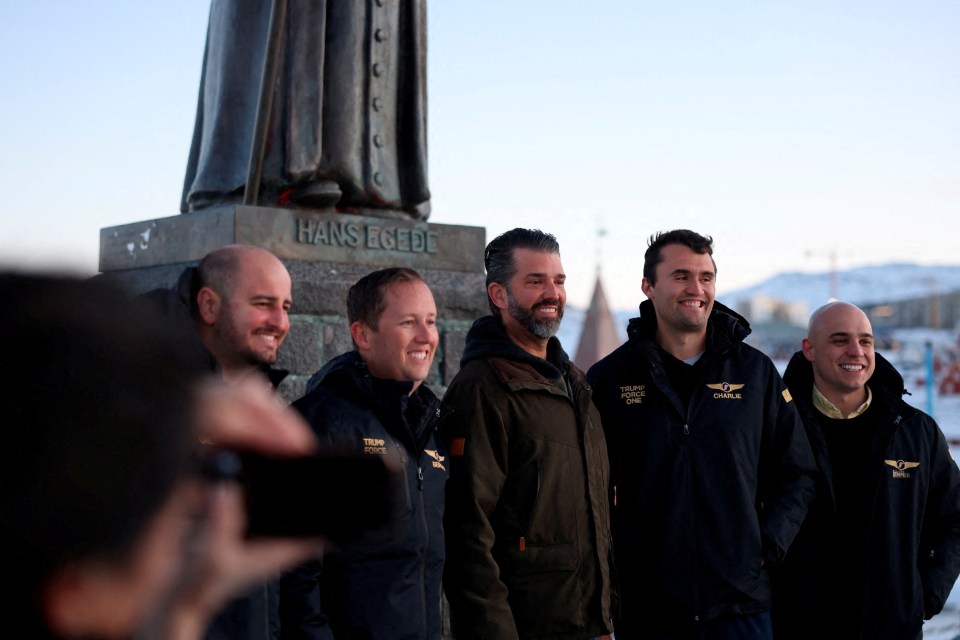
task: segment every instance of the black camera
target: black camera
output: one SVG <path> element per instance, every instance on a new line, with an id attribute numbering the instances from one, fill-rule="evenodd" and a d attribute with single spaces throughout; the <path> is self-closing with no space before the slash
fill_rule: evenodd
<path id="1" fill-rule="evenodd" d="M 397 471 L 383 456 L 329 453 L 300 457 L 274 457 L 248 451 L 218 450 L 210 455 L 205 466 L 208 477 L 237 480 L 242 487 L 247 515 L 246 537 L 323 537 L 335 543 L 344 543 L 366 531 L 388 526 L 394 507 Z"/>

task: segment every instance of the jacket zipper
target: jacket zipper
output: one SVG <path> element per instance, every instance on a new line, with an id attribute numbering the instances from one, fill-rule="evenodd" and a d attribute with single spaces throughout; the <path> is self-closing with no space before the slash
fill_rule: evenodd
<path id="1" fill-rule="evenodd" d="M 519 539 L 518 549 L 522 552 L 526 550 L 526 539 L 525 535 L 531 527 L 537 508 L 541 494 L 542 484 L 542 468 L 538 463 L 537 468 L 537 479 L 535 497 L 526 525 Z"/>

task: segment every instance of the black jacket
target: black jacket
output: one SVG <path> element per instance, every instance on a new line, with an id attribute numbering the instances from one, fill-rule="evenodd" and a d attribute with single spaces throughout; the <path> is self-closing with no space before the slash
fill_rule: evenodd
<path id="1" fill-rule="evenodd" d="M 903 379 L 890 363 L 877 353 L 874 373 L 868 383 L 874 398 L 863 417 L 870 420 L 862 446 L 869 452 L 871 475 L 866 481 L 867 534 L 860 547 L 837 549 L 835 526 L 838 518 L 834 504 L 834 471 L 822 427 L 828 419 L 812 405 L 813 368 L 800 351 L 793 356 L 784 377 L 800 411 L 820 470 L 817 496 L 795 542 L 775 576 L 775 622 L 778 638 L 826 637 L 837 614 L 854 622 L 862 638 L 900 640 L 921 637 L 923 620 L 940 612 L 960 572 L 960 472 L 934 419 L 903 402 Z M 845 600 L 825 602 L 818 597 L 828 591 L 828 582 L 837 578 L 836 567 L 845 575 L 859 565 L 852 575 L 862 571 L 862 591 L 847 594 Z"/>
<path id="2" fill-rule="evenodd" d="M 695 366 L 690 402 L 685 404 L 669 380 L 655 338 L 656 316 L 651 302 L 640 304 L 641 317 L 629 321 L 627 342 L 589 369 L 588 375 L 606 432 L 617 499 L 614 511 L 614 537 L 624 619 L 617 628 L 618 635 L 637 632 L 650 619 L 660 624 L 693 623 L 727 614 L 751 614 L 770 610 L 771 598 L 768 567 L 782 558 L 799 528 L 813 494 L 813 458 L 798 415 L 771 359 L 741 341 L 750 331 L 745 320 L 716 301 L 708 322 L 707 349 Z"/>
<path id="3" fill-rule="evenodd" d="M 252 589 L 246 594 L 230 601 L 211 622 L 205 635 L 205 640 L 278 640 L 280 636 L 279 599 L 279 580 L 271 580 Z M 144 293 L 142 297 L 149 302 L 172 323 L 180 329 L 184 339 L 189 341 L 189 347 L 196 355 L 197 364 L 219 376 L 221 369 L 213 355 L 204 347 L 194 326 L 194 307 L 198 288 L 195 267 L 188 267 L 182 272 L 173 288 L 159 288 Z M 285 370 L 264 366 L 261 370 L 275 390 L 289 373 Z"/>
<path id="4" fill-rule="evenodd" d="M 540 638 L 579 640 L 610 633 L 614 602 L 609 521 L 609 470 L 602 428 L 582 372 L 571 363 L 555 338 L 549 341 L 549 361 L 534 357 L 511 342 L 498 319 L 488 315 L 477 320 L 468 333 L 460 369 L 443 398 L 451 410 L 440 431 L 450 450 L 451 473 L 447 494 L 446 535 L 448 562 L 444 582 L 455 637 L 460 640 L 479 639 Z"/>
<path id="5" fill-rule="evenodd" d="M 395 455 L 404 469 L 393 526 L 368 531 L 364 538 L 327 551 L 321 562 L 307 563 L 282 579 L 281 611 L 283 638 L 320 638 L 398 640 L 438 640 L 441 636 L 440 604 L 444 553 L 443 520 L 445 483 L 447 479 L 446 456 L 436 437 L 436 426 L 442 412 L 439 399 L 422 383 L 411 397 L 412 383 L 372 378 L 358 353 L 349 352 L 331 360 L 308 382 L 308 393 L 293 403 L 315 431 L 323 448 L 352 451 L 359 455 Z M 304 490 L 329 491 L 336 487 L 317 487 Z"/>

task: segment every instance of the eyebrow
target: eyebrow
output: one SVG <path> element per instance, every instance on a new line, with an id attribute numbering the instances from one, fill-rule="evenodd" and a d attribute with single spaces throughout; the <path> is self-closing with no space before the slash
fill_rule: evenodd
<path id="1" fill-rule="evenodd" d="M 691 275 L 695 273 L 692 270 L 683 268 L 678 268 L 671 272 L 671 275 L 677 275 L 681 274 L 686 275 Z M 708 275 L 715 276 L 715 271 L 711 270 L 705 270 L 703 271 L 697 272 L 697 275 Z"/>
<path id="2" fill-rule="evenodd" d="M 550 275 L 546 273 L 542 272 L 532 272 L 525 275 L 526 278 L 547 278 L 551 277 Z M 566 278 L 565 273 L 559 273 L 552 276 L 555 277 Z"/>
<path id="3" fill-rule="evenodd" d="M 265 301 L 273 302 L 274 301 L 279 301 L 283 304 L 292 304 L 292 300 L 284 298 L 278 296 L 274 296 L 263 294 L 254 294 L 248 299 L 252 302 Z"/>
<path id="4" fill-rule="evenodd" d="M 835 333 L 829 334 L 828 338 L 841 337 L 850 337 L 854 334 L 847 332 L 833 332 Z M 865 332 L 863 333 L 857 334 L 857 337 L 862 338 L 874 338 L 873 334 Z"/>

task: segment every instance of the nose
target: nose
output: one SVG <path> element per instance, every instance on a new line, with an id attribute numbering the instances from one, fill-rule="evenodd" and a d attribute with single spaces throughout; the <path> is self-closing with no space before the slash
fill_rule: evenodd
<path id="1" fill-rule="evenodd" d="M 285 334 L 289 331 L 290 325 L 289 314 L 287 310 L 281 307 L 279 307 L 274 309 L 270 315 L 269 320 L 270 323 Z"/>
<path id="2" fill-rule="evenodd" d="M 438 332 L 435 324 L 429 324 L 426 322 L 418 322 L 416 326 L 417 330 L 415 333 L 415 339 L 421 342 L 428 343 L 432 343 L 438 336 Z"/>
<path id="3" fill-rule="evenodd" d="M 557 300 L 560 296 L 560 287 L 556 283 L 552 281 L 548 281 L 544 287 L 543 298 L 549 300 Z"/>

